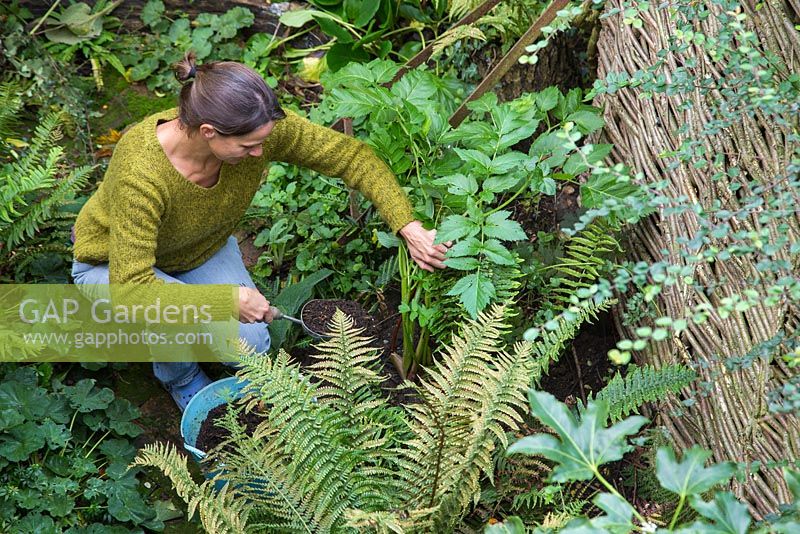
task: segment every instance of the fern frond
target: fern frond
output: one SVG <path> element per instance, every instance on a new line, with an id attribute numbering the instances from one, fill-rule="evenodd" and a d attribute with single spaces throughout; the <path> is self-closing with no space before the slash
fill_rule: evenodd
<path id="1" fill-rule="evenodd" d="M 197 510 L 202 523 L 207 532 L 218 534 L 231 534 L 244 533 L 248 517 L 252 507 L 247 501 L 237 498 L 228 485 L 217 493 L 212 482 L 207 481 L 200 485 L 195 483 L 188 469 L 186 457 L 178 453 L 173 445 L 156 443 L 147 445 L 140 450 L 132 465 L 156 467 L 162 471 L 171 481 L 178 494 L 188 505 L 187 515 L 191 517 Z"/>
<path id="2" fill-rule="evenodd" d="M 676 393 L 694 381 L 697 375 L 694 370 L 679 364 L 674 364 L 657 369 L 649 365 L 638 367 L 634 365 L 629 366 L 628 372 L 624 378 L 618 372 L 610 382 L 596 394 L 596 399 L 606 400 L 609 405 L 609 417 L 612 422 L 620 420 L 633 412 L 637 412 L 642 405 L 648 402 L 653 402 L 663 398 L 667 395 Z"/>
<path id="3" fill-rule="evenodd" d="M 480 41 L 486 41 L 486 36 L 475 24 L 457 26 L 449 29 L 436 39 L 433 44 L 432 59 L 438 57 L 445 49 L 459 41 L 466 39 L 474 39 Z"/>
<path id="4" fill-rule="evenodd" d="M 0 145 L 5 144 L 5 139 L 11 136 L 16 122 L 17 116 L 22 107 L 22 100 L 20 91 L 18 87 L 11 83 L 2 83 L 0 86 Z"/>
<path id="5" fill-rule="evenodd" d="M 558 259 L 556 264 L 550 267 L 552 279 L 558 281 L 558 285 L 550 289 L 549 297 L 549 306 L 555 311 L 561 311 L 570 305 L 572 297 L 577 289 L 586 288 L 595 282 L 601 275 L 606 263 L 606 259 L 609 255 L 622 250 L 621 246 L 614 236 L 614 229 L 607 224 L 595 221 L 567 241 L 564 247 L 564 254 Z"/>

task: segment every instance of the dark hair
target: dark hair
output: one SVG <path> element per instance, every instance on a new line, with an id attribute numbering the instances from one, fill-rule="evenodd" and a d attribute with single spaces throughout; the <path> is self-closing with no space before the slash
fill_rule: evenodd
<path id="1" fill-rule="evenodd" d="M 179 120 L 192 133 L 205 123 L 212 125 L 221 135 L 245 135 L 274 120 L 282 119 L 286 116 L 273 92 L 258 73 L 243 64 L 230 61 L 213 62 L 200 65 L 196 65 L 196 58 L 194 52 L 188 52 L 182 60 L 173 65 L 176 78 L 183 84 L 179 99 Z"/>

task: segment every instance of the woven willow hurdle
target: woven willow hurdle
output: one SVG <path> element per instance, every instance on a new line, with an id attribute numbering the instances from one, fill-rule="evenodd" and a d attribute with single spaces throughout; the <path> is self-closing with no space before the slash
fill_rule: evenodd
<path id="1" fill-rule="evenodd" d="M 701 380 L 712 385 L 704 396 L 699 387 L 683 392 L 683 398 L 667 400 L 656 420 L 668 430 L 679 449 L 699 444 L 714 451 L 715 461 L 764 462 L 800 458 L 800 422 L 795 416 L 770 414 L 767 407 L 767 393 L 798 373 L 778 358 L 770 364 L 757 357 L 750 369 L 728 371 L 721 361 L 732 356 L 741 356 L 782 329 L 796 335 L 799 309 L 788 301 L 781 307 L 758 306 L 725 321 L 715 314 L 704 325 L 692 325 L 678 337 L 658 344 L 637 355 L 639 362 L 661 366 L 676 362 L 695 363 Z M 688 164 L 668 170 L 669 161 L 660 154 L 679 148 L 683 139 L 675 130 L 686 123 L 695 134 L 711 119 L 707 98 L 722 99 L 720 94 L 704 96 L 698 91 L 675 95 L 657 94 L 652 98 L 639 98 L 640 90 L 627 88 L 611 95 L 600 95 L 594 104 L 605 108 L 606 138 L 615 145 L 611 160 L 629 164 L 649 182 L 669 180 L 669 196 L 687 195 L 691 202 L 707 207 L 716 199 L 728 210 L 741 208 L 738 196 L 730 188 L 732 177 L 713 181 L 714 168 L 697 169 Z M 757 114 L 704 139 L 708 155 L 725 154 L 727 166 L 738 165 L 743 173 L 737 178 L 745 189 L 752 178 L 769 185 L 785 171 L 791 152 L 787 130 Z M 640 15 L 644 25 L 639 29 L 624 24 L 620 12 L 603 20 L 598 43 L 598 78 L 604 78 L 610 72 L 633 73 L 656 63 L 658 51 L 669 48 L 668 39 L 677 27 L 665 9 L 653 7 Z M 755 260 L 748 257 L 695 265 L 694 278 L 706 287 L 720 284 L 710 295 L 686 285 L 667 286 L 657 302 L 660 313 L 678 318 L 700 302 L 719 306 L 721 298 L 743 291 L 741 281 L 756 274 Z M 762 49 L 774 52 L 792 72 L 800 72 L 800 35 L 794 28 L 800 13 L 799 0 L 768 1 L 757 11 L 753 0 L 743 0 L 749 27 L 757 33 Z M 637 226 L 631 241 L 633 259 L 651 262 L 665 260 L 678 265 L 687 264 L 678 252 L 677 236 L 695 236 L 699 220 L 693 211 L 669 216 L 662 211 Z M 753 472 L 744 484 L 734 483 L 734 491 L 749 502 L 754 513 L 761 517 L 791 499 L 778 469 L 763 469 Z M 663 72 L 668 75 L 691 59 L 697 62 L 690 71 L 697 76 L 719 76 L 725 66 L 709 58 L 700 47 L 693 46 L 681 53 L 669 53 Z M 799 199 L 795 199 L 795 211 L 783 221 L 790 224 L 790 242 L 800 241 Z M 715 35 L 720 24 L 714 16 L 694 24 L 702 34 Z M 755 216 L 746 221 L 732 221 L 733 230 L 763 228 Z M 618 313 L 617 324 L 623 337 L 634 337 L 632 328 L 623 325 Z M 607 0 L 605 10 L 624 9 L 621 0 Z M 772 236 L 777 236 L 776 221 L 767 224 Z M 680 401 L 692 397 L 697 403 L 687 408 Z M 718 9 L 710 0 L 698 0 L 713 11 Z M 797 265 L 784 275 L 798 276 Z M 723 238 L 716 243 L 722 248 L 727 244 Z M 691 108 L 682 104 L 691 99 Z"/>

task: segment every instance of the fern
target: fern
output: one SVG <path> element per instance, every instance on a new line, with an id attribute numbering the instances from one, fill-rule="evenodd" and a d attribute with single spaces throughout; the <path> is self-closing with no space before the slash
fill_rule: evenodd
<path id="1" fill-rule="evenodd" d="M 688 385 L 696 378 L 696 374 L 693 370 L 682 365 L 677 364 L 667 366 L 657 369 L 648 365 L 642 367 L 630 366 L 628 372 L 624 378 L 618 372 L 610 382 L 601 390 L 597 393 L 596 398 L 607 401 L 609 405 L 609 417 L 611 421 L 618 421 L 639 409 L 643 404 L 661 399 L 670 394 L 676 393 Z"/>
<path id="2" fill-rule="evenodd" d="M 229 430 L 230 438 L 208 454 L 220 478 L 228 482 L 228 493 L 236 503 L 248 502 L 247 529 L 265 532 L 342 532 L 364 527 L 379 532 L 445 532 L 454 530 L 466 513 L 479 502 L 483 478 L 492 479 L 498 453 L 506 448 L 509 433 L 519 429 L 526 404 L 525 394 L 540 352 L 549 355 L 553 347 L 539 348 L 547 341 L 517 343 L 510 353 L 502 349 L 505 309 L 497 306 L 466 323 L 416 388 L 420 402 L 401 409 L 390 406 L 378 387 L 383 378 L 376 373 L 377 353 L 339 310 L 334 317 L 331 328 L 332 338 L 318 345 L 317 362 L 305 370 L 305 376 L 283 351 L 272 360 L 242 347 L 240 377 L 247 381 L 244 399 L 223 418 L 222 425 Z M 210 531 L 210 520 L 220 521 L 212 503 L 172 470 L 169 477 L 185 488 L 179 492 L 185 499 L 195 498 L 204 526 Z M 238 422 L 235 410 L 253 410 L 264 418 L 251 436 Z M 172 463 L 166 452 L 152 451 L 140 462 L 166 469 Z"/>
<path id="3" fill-rule="evenodd" d="M 554 271 L 551 275 L 556 284 L 550 291 L 549 304 L 554 311 L 561 311 L 570 305 L 572 297 L 579 288 L 587 288 L 595 282 L 601 276 L 606 263 L 606 256 L 622 250 L 620 245 L 613 235 L 613 229 L 606 224 L 596 221 L 566 241 L 564 248 L 564 255 L 558 259 L 556 264 L 547 268 Z"/>
<path id="4" fill-rule="evenodd" d="M 63 162 L 63 149 L 56 144 L 61 140 L 60 124 L 63 117 L 55 112 L 40 117 L 29 143 L 20 153 L 9 151 L 9 155 L 0 168 L 0 266 L 0 277 L 5 269 L 15 268 L 18 276 L 35 258 L 47 253 L 54 253 L 65 258 L 70 256 L 68 249 L 56 246 L 59 239 L 66 245 L 66 235 L 73 216 L 66 211 L 66 205 L 72 201 L 76 192 L 87 183 L 92 167 L 84 166 L 65 170 Z M 0 131 L 5 132 L 13 125 L 21 109 L 19 94 L 11 85 L 3 85 L 0 90 Z"/>
<path id="5" fill-rule="evenodd" d="M 252 506 L 244 500 L 236 498 L 235 492 L 230 491 L 230 485 L 226 486 L 219 493 L 215 492 L 213 482 L 207 481 L 200 485 L 194 482 L 188 469 L 186 456 L 178 453 L 173 444 L 146 444 L 134 460 L 133 466 L 147 466 L 159 468 L 171 481 L 178 495 L 188 503 L 187 516 L 192 517 L 195 511 L 199 511 L 200 518 L 206 530 L 218 534 L 235 534 L 245 532 L 245 528 Z"/>

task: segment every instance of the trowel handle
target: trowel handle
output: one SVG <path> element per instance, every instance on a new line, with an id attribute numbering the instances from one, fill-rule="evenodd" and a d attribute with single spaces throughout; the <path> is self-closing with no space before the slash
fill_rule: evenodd
<path id="1" fill-rule="evenodd" d="M 269 306 L 275 320 L 280 319 L 285 319 L 300 325 L 303 326 L 303 322 L 301 320 L 291 316 L 284 314 L 281 310 L 274 306 Z"/>

